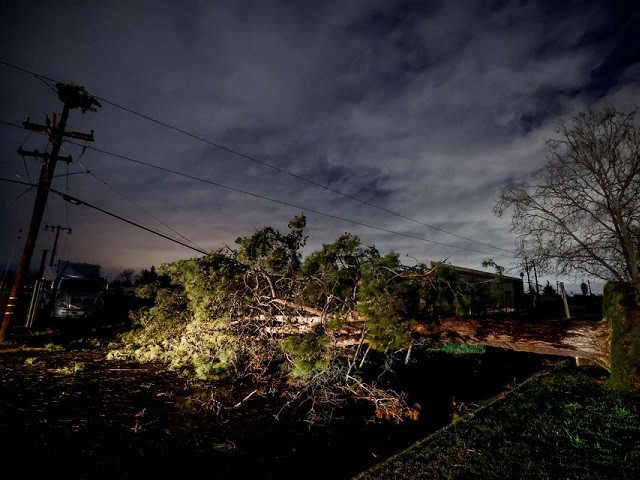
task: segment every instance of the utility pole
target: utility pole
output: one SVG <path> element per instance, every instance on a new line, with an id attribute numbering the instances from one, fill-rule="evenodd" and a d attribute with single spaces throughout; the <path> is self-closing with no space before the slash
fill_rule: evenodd
<path id="1" fill-rule="evenodd" d="M 525 256 L 525 267 L 527 278 L 529 290 L 529 293 L 533 293 L 531 283 L 529 271 L 529 263 L 527 258 Z"/>
<path id="2" fill-rule="evenodd" d="M 47 117 L 46 125 L 41 125 L 30 123 L 28 118 L 23 124 L 26 129 L 43 133 L 49 136 L 52 146 L 51 154 L 35 151 L 30 153 L 19 148 L 19 153 L 43 159 L 36 196 L 28 233 L 20 260 L 19 260 L 17 273 L 10 293 L 0 330 L 0 342 L 4 342 L 6 337 L 11 320 L 18 304 L 19 292 L 23 277 L 28 272 L 37 238 L 40 228 L 57 160 L 71 161 L 69 157 L 60 157 L 59 154 L 62 143 L 65 137 L 93 141 L 93 131 L 89 133 L 67 132 L 66 127 L 70 110 L 78 108 L 84 113 L 88 111 L 96 111 L 100 105 L 96 99 L 87 93 L 83 87 L 58 83 L 56 85 L 59 100 L 63 102 L 63 109 L 59 123 L 54 112 L 52 121 Z"/>
<path id="3" fill-rule="evenodd" d="M 57 250 L 57 246 L 60 232 L 60 230 L 66 230 L 70 235 L 72 231 L 70 227 L 63 227 L 59 225 L 55 226 L 49 225 L 45 225 L 44 231 L 49 231 L 49 229 L 52 231 L 56 231 L 55 239 L 50 259 L 49 266 L 53 266 L 54 262 L 55 255 Z"/>
<path id="4" fill-rule="evenodd" d="M 32 327 L 40 305 L 42 294 L 43 276 L 48 250 L 44 249 L 42 251 L 42 256 L 37 278 L 35 282 L 28 313 L 24 325 L 26 327 Z"/>
<path id="5" fill-rule="evenodd" d="M 534 274 L 535 284 L 536 288 L 536 292 L 539 297 L 540 294 L 538 280 L 536 268 L 534 259 L 533 261 L 532 259 L 532 263 Z"/>
<path id="6" fill-rule="evenodd" d="M 559 284 L 561 291 L 565 313 L 566 318 L 569 319 L 571 318 L 570 311 L 568 304 L 567 296 L 563 282 L 559 282 Z"/>

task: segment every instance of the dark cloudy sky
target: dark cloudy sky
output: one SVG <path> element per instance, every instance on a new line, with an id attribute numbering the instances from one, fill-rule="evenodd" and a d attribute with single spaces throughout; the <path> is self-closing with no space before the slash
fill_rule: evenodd
<path id="1" fill-rule="evenodd" d="M 228 244 L 266 224 L 284 230 L 292 217 L 305 212 L 308 220 L 308 252 L 348 231 L 385 253 L 396 250 L 406 262 L 444 260 L 476 269 L 487 257 L 511 267 L 514 238 L 508 231 L 509 221 L 494 217 L 493 204 L 502 186 L 528 177 L 545 163 L 545 140 L 554 136 L 559 121 L 579 111 L 607 103 L 627 110 L 640 104 L 639 16 L 633 1 L 572 1 L 256 1 L 19 1 L 5 0 L 0 17 L 0 60 L 58 81 L 77 84 L 104 100 L 97 113 L 72 112 L 68 129 L 95 132 L 94 151 L 65 143 L 62 154 L 74 156 L 72 164 L 58 163 L 53 187 L 101 208 L 209 251 Z M 42 225 L 72 227 L 72 234 L 60 233 L 59 258 L 102 264 L 110 278 L 124 268 L 138 269 L 200 254 L 84 206 L 73 206 L 52 194 Z M 27 116 L 38 123 L 62 106 L 45 80 L 0 64 L 0 121 L 18 124 Z M 21 252 L 36 193 L 23 185 L 1 181 L 0 186 L 0 266 L 14 265 Z M 4 123 L 0 125 L 0 177 L 35 183 L 41 166 L 34 158 L 20 158 L 17 148 L 47 150 L 46 137 Z M 52 249 L 54 234 L 41 231 L 31 267 L 37 267 L 43 248 Z M 113 103 L 212 142 L 208 143 L 116 107 Z"/>

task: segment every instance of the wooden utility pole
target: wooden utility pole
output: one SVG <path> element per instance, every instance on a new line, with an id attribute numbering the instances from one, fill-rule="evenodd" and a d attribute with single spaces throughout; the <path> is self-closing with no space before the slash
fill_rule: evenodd
<path id="1" fill-rule="evenodd" d="M 39 308 L 42 294 L 43 276 L 45 268 L 45 264 L 48 250 L 43 248 L 42 253 L 41 261 L 31 298 L 31 301 L 26 319 L 24 325 L 26 327 L 30 327 L 33 325 L 37 312 Z"/>
<path id="2" fill-rule="evenodd" d="M 529 263 L 527 258 L 525 256 L 525 269 L 527 277 L 528 286 L 529 290 L 529 293 L 533 293 L 531 283 L 529 271 Z"/>
<path id="3" fill-rule="evenodd" d="M 565 311 L 565 315 L 567 319 L 571 319 L 570 311 L 568 303 L 566 291 L 563 282 L 559 282 L 563 303 Z"/>
<path id="4" fill-rule="evenodd" d="M 68 234 L 71 234 L 72 230 L 68 227 L 63 227 L 59 225 L 55 226 L 49 225 L 45 225 L 45 231 L 49 231 L 49 229 L 52 231 L 56 231 L 55 239 L 50 259 L 49 266 L 53 266 L 56 253 L 60 230 L 67 230 Z"/>
<path id="5" fill-rule="evenodd" d="M 95 111 L 100 105 L 95 98 L 89 95 L 83 87 L 57 83 L 58 98 L 63 102 L 63 109 L 59 123 L 54 112 L 52 121 L 47 117 L 46 125 L 41 125 L 30 123 L 28 118 L 23 124 L 26 129 L 48 134 L 52 145 L 51 153 L 29 152 L 20 149 L 19 153 L 39 158 L 43 160 L 37 191 L 28 233 L 20 260 L 19 260 L 17 273 L 10 293 L 0 330 L 0 342 L 4 342 L 6 337 L 11 320 L 18 304 L 20 287 L 24 276 L 28 272 L 46 204 L 57 160 L 70 161 L 70 157 L 60 157 L 59 154 L 62 143 L 65 137 L 74 138 L 93 142 L 93 130 L 90 134 L 65 131 L 70 110 L 80 108 L 84 114 L 88 111 Z"/>
<path id="6" fill-rule="evenodd" d="M 536 288 L 536 292 L 538 296 L 540 295 L 539 286 L 538 280 L 536 267 L 535 264 L 535 260 L 532 260 L 532 264 L 534 273 L 535 284 Z"/>

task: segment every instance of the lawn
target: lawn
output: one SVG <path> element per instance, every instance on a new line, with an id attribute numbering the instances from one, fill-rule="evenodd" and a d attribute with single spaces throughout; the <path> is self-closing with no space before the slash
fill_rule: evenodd
<path id="1" fill-rule="evenodd" d="M 605 372 L 596 368 L 575 366 L 572 362 L 564 362 L 558 366 L 532 378 L 473 413 L 461 418 L 398 454 L 357 476 L 356 480 L 389 479 L 476 479 L 480 478 L 501 479 L 640 479 L 640 398 L 618 394 L 608 388 Z"/>

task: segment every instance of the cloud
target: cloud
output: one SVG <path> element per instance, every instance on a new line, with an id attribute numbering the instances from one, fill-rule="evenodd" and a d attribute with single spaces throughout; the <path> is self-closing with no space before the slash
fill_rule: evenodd
<path id="1" fill-rule="evenodd" d="M 544 141 L 552 136 L 557 122 L 575 111 L 610 100 L 626 106 L 638 98 L 637 66 L 632 57 L 621 57 L 614 48 L 631 28 L 614 28 L 625 16 L 622 7 L 595 2 L 568 2 L 551 7 L 542 2 L 271 2 L 109 2 L 56 5 L 46 2 L 25 2 L 9 6 L 2 21 L 3 60 L 61 80 L 84 85 L 91 93 L 214 142 L 208 144 L 105 103 L 96 114 L 73 113 L 70 123 L 75 131 L 96 130 L 94 147 L 188 175 L 181 176 L 124 159 L 88 150 L 79 163 L 94 173 L 69 175 L 55 181 L 58 188 L 174 235 L 163 223 L 211 250 L 267 224 L 284 230 L 289 219 L 307 209 L 311 249 L 350 230 L 384 251 L 392 249 L 425 261 L 447 257 L 453 262 L 476 268 L 487 253 L 503 253 L 420 224 L 426 224 L 505 249 L 513 247 L 506 220 L 492 215 L 493 201 L 503 185 L 525 178 L 545 162 Z M 50 221 L 74 223 L 66 254 L 108 265 L 110 269 L 140 268 L 194 255 L 192 251 L 81 207 L 72 207 L 52 198 Z M 26 113 L 41 122 L 44 113 L 61 108 L 53 92 L 37 79 L 2 66 L 2 120 L 18 122 Z M 10 207 L 24 187 L 3 184 L 0 206 L 12 215 L 2 217 L 1 253 L 6 260 L 18 228 L 27 228 L 31 197 L 26 195 Z M 27 138 L 25 131 L 0 126 L 3 172 L 27 173 L 14 151 Z M 26 164 L 32 178 L 37 178 L 39 166 L 30 158 Z M 44 149 L 43 140 L 29 137 L 26 147 Z M 75 158 L 82 152 L 78 146 L 65 146 Z M 76 162 L 69 171 L 83 170 Z"/>

